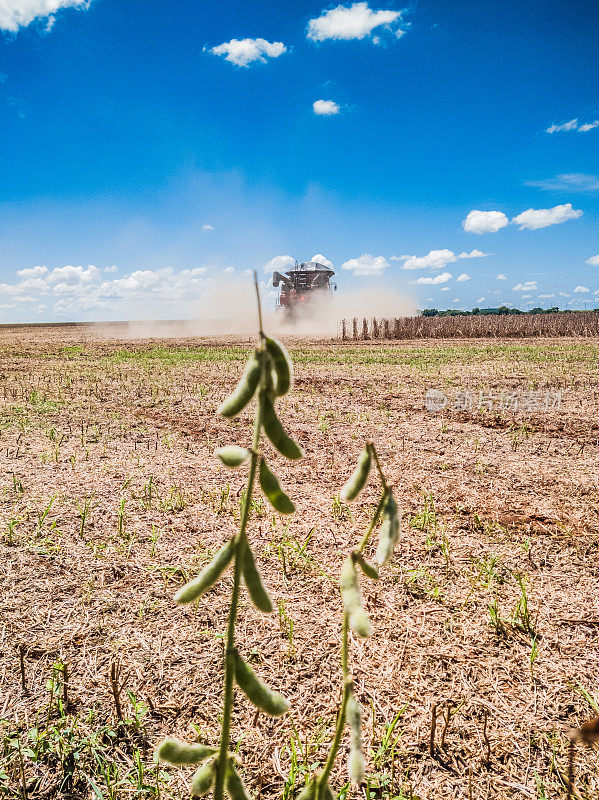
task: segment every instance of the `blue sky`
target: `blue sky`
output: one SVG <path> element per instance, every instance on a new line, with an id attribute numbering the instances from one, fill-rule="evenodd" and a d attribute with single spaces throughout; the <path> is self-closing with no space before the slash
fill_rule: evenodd
<path id="1" fill-rule="evenodd" d="M 421 0 L 406 7 L 388 0 L 350 3 L 294 2 L 107 0 L 0 0 L 0 321 L 184 317 L 205 312 L 211 286 L 220 280 L 248 282 L 244 270 L 256 268 L 267 281 L 269 265 L 322 254 L 336 266 L 340 292 L 382 286 L 412 295 L 420 307 L 520 306 L 599 307 L 599 5 L 595 2 L 507 2 Z"/>

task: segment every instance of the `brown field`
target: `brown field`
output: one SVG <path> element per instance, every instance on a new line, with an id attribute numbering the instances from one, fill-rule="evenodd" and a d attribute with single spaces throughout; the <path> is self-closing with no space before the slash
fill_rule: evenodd
<path id="1" fill-rule="evenodd" d="M 257 496 L 249 533 L 277 611 L 261 616 L 243 596 L 238 624 L 239 649 L 268 683 L 291 698 L 292 713 L 274 720 L 259 716 L 238 693 L 231 733 L 254 797 L 292 799 L 304 783 L 305 768 L 321 764 L 331 738 L 340 691 L 339 646 L 341 619 L 337 582 L 342 558 L 359 538 L 377 497 L 374 486 L 348 507 L 337 496 L 367 438 L 375 443 L 399 501 L 404 524 L 399 546 L 378 583 L 365 586 L 365 600 L 375 632 L 370 640 L 351 640 L 351 662 L 365 717 L 369 786 L 348 790 L 342 756 L 332 779 L 340 798 L 551 798 L 565 796 L 568 731 L 591 717 L 599 699 L 599 490 L 599 347 L 596 339 L 541 339 L 517 341 L 288 342 L 296 365 L 296 389 L 280 405 L 282 419 L 307 453 L 297 464 L 268 453 L 299 510 L 290 520 L 277 515 Z M 244 472 L 227 472 L 212 456 L 215 446 L 250 443 L 251 409 L 233 424 L 214 415 L 243 366 L 251 341 L 107 339 L 100 328 L 11 328 L 0 331 L 0 644 L 0 795 L 29 798 L 186 798 L 189 770 L 155 769 L 151 748 L 167 733 L 211 743 L 217 741 L 221 700 L 221 661 L 230 576 L 193 607 L 176 608 L 171 596 L 237 527 Z M 599 773 L 596 753 L 582 747 L 576 755 L 576 797 L 598 797 Z M 430 387 L 467 401 L 436 413 L 425 410 L 424 395 Z M 111 665 L 121 665 L 123 722 L 118 721 L 109 681 Z M 437 714 L 435 749 L 430 753 L 431 719 Z"/>

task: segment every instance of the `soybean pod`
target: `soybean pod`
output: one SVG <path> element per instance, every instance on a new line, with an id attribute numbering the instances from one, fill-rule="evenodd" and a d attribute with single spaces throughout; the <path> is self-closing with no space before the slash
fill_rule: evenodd
<path id="1" fill-rule="evenodd" d="M 220 549 L 211 561 L 201 572 L 197 577 L 183 586 L 175 595 L 175 601 L 180 604 L 184 604 L 193 602 L 203 595 L 207 590 L 211 588 L 231 561 L 235 552 L 235 547 L 234 540 L 231 539 Z"/>
<path id="2" fill-rule="evenodd" d="M 288 393 L 292 389 L 293 375 L 293 371 L 292 364 L 286 349 L 282 343 L 275 339 L 269 337 L 265 337 L 265 343 L 266 349 L 272 360 L 272 365 L 275 377 L 273 392 L 275 396 L 282 396 Z"/>
<path id="3" fill-rule="evenodd" d="M 276 414 L 271 400 L 265 392 L 260 392 L 260 398 L 263 427 L 270 441 L 279 452 L 287 458 L 292 460 L 301 458 L 303 455 L 302 451 L 294 441 L 287 434 L 283 428 Z"/>
<path id="4" fill-rule="evenodd" d="M 235 677 L 238 685 L 246 695 L 251 702 L 258 708 L 271 716 L 279 716 L 285 713 L 289 710 L 290 705 L 287 699 L 280 694 L 272 691 L 258 678 L 250 666 L 235 651 Z"/>
<path id="5" fill-rule="evenodd" d="M 241 546 L 243 547 L 242 560 L 242 572 L 244 581 L 253 602 L 257 609 L 264 613 L 268 613 L 272 612 L 272 604 L 271 599 L 267 591 L 263 585 L 260 573 L 255 563 L 254 557 L 246 538 Z"/>
<path id="6" fill-rule="evenodd" d="M 271 504 L 279 513 L 286 514 L 292 514 L 295 510 L 295 505 L 281 488 L 280 484 L 277 478 L 268 467 L 264 458 L 261 458 L 259 472 L 259 479 L 261 488 Z"/>
<path id="7" fill-rule="evenodd" d="M 255 394 L 259 384 L 262 368 L 262 354 L 258 351 L 254 351 L 247 363 L 244 371 L 236 387 L 233 392 L 220 406 L 217 413 L 224 417 L 231 418 L 237 416 L 248 404 Z"/>
<path id="8" fill-rule="evenodd" d="M 194 765 L 199 764 L 217 752 L 216 748 L 209 747 L 199 744 L 187 744 L 173 738 L 168 738 L 157 748 L 156 757 L 159 762 L 165 762 L 175 766 Z"/>
<path id="9" fill-rule="evenodd" d="M 341 490 L 340 495 L 340 499 L 347 502 L 354 500 L 364 488 L 367 482 L 371 468 L 372 458 L 369 446 L 367 445 L 362 452 L 353 473 Z"/>

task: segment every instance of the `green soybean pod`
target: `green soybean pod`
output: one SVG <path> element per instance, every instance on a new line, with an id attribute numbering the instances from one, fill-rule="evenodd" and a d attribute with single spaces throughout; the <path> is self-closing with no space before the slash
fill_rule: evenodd
<path id="1" fill-rule="evenodd" d="M 227 794 L 231 800 L 251 800 L 242 781 L 233 764 L 229 762 L 226 773 L 225 780 L 225 787 Z"/>
<path id="2" fill-rule="evenodd" d="M 192 796 L 202 796 L 207 794 L 210 790 L 214 782 L 216 767 L 215 760 L 211 759 L 209 762 L 199 768 L 195 773 L 191 782 L 191 790 Z"/>
<path id="3" fill-rule="evenodd" d="M 361 568 L 363 573 L 368 577 L 373 580 L 379 580 L 379 573 L 377 569 L 371 564 L 360 554 L 356 559 L 359 564 Z"/>
<path id="4" fill-rule="evenodd" d="M 236 445 L 228 445 L 216 450 L 215 454 L 223 464 L 226 467 L 232 469 L 239 467 L 250 457 L 250 451 Z"/>
<path id="5" fill-rule="evenodd" d="M 342 570 L 340 584 L 343 605 L 349 617 L 349 622 L 350 626 L 355 633 L 361 637 L 366 638 L 370 636 L 372 631 L 369 619 L 367 614 L 363 608 L 356 570 L 352 554 L 346 558 Z"/>
<path id="6" fill-rule="evenodd" d="M 156 760 L 160 762 L 165 762 L 175 766 L 194 765 L 199 764 L 217 752 L 216 748 L 209 747 L 199 744 L 192 744 L 190 745 L 169 737 L 157 747 L 155 754 Z"/>
<path id="7" fill-rule="evenodd" d="M 364 488 L 368 479 L 371 467 L 372 459 L 370 450 L 367 446 L 362 452 L 353 473 L 343 487 L 340 493 L 340 499 L 345 502 L 353 501 Z"/>
<path id="8" fill-rule="evenodd" d="M 264 429 L 270 441 L 279 452 L 287 458 L 292 460 L 301 458 L 303 453 L 296 443 L 290 438 L 284 430 L 276 414 L 271 400 L 266 393 L 261 392 L 260 398 L 262 414 L 262 421 Z"/>
<path id="9" fill-rule="evenodd" d="M 290 707 L 288 700 L 280 694 L 272 691 L 258 678 L 250 666 L 236 652 L 235 661 L 235 674 L 236 680 L 239 686 L 253 704 L 258 708 L 271 716 L 279 716 L 287 712 Z"/>
<path id="10" fill-rule="evenodd" d="M 379 537 L 379 543 L 377 548 L 376 557 L 377 563 L 381 566 L 386 563 L 393 553 L 394 548 L 399 536 L 399 520 L 397 503 L 390 492 L 386 502 Z"/>
<path id="11" fill-rule="evenodd" d="M 218 551 L 211 561 L 201 572 L 197 577 L 183 586 L 175 595 L 175 601 L 179 604 L 184 604 L 193 602 L 203 595 L 218 579 L 233 557 L 235 550 L 234 540 L 231 539 Z"/>
<path id="12" fill-rule="evenodd" d="M 284 345 L 279 341 L 273 338 L 265 337 L 265 343 L 266 349 L 271 358 L 276 379 L 274 386 L 274 392 L 275 396 L 282 396 L 288 393 L 292 389 L 293 375 L 293 369 L 291 360 Z"/>
<path id="13" fill-rule="evenodd" d="M 242 556 L 242 570 L 243 578 L 251 598 L 256 608 L 264 613 L 268 613 L 272 612 L 272 604 L 271 599 L 267 591 L 263 585 L 260 573 L 255 563 L 254 557 L 246 538 L 244 544 L 244 548 Z"/>
<path id="14" fill-rule="evenodd" d="M 358 702 L 352 693 L 348 699 L 346 710 L 346 717 L 347 723 L 350 729 L 350 752 L 348 760 L 348 774 L 352 783 L 356 785 L 360 784 L 364 777 L 365 766 L 365 762 L 362 750 L 362 735 L 361 731 L 362 719 L 362 710 Z"/>
<path id="15" fill-rule="evenodd" d="M 231 395 L 225 399 L 218 409 L 217 413 L 222 416 L 229 418 L 235 417 L 246 407 L 253 397 L 258 387 L 262 369 L 261 358 L 256 350 L 250 357 L 247 363 L 243 373 L 236 387 Z"/>
<path id="16" fill-rule="evenodd" d="M 286 514 L 291 514 L 295 512 L 295 505 L 281 488 L 278 480 L 267 465 L 265 459 L 261 457 L 259 475 L 260 486 L 271 504 L 279 513 Z"/>
<path id="17" fill-rule="evenodd" d="M 296 800 L 314 800 L 316 793 L 316 781 L 313 777 L 309 782 L 304 788 Z"/>

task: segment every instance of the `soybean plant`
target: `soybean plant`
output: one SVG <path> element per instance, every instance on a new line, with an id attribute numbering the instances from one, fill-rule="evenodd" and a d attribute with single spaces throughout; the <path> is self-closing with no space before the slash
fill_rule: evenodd
<path id="1" fill-rule="evenodd" d="M 375 464 L 382 486 L 382 494 L 369 526 L 358 546 L 351 551 L 343 563 L 340 579 L 340 589 L 343 611 L 341 658 L 343 681 L 343 695 L 337 717 L 334 738 L 323 769 L 313 776 L 299 796 L 298 800 L 332 800 L 333 794 L 329 785 L 329 779 L 341 742 L 346 722 L 350 730 L 350 749 L 347 767 L 350 780 L 356 786 L 364 780 L 365 761 L 362 749 L 362 735 L 361 731 L 362 709 L 354 693 L 354 682 L 348 667 L 349 633 L 350 628 L 358 637 L 367 638 L 373 633 L 368 615 L 363 606 L 358 577 L 358 566 L 366 578 L 379 580 L 379 568 L 385 564 L 392 555 L 400 530 L 397 504 L 381 468 L 375 446 L 368 442 L 361 454 L 353 473 L 340 492 L 341 501 L 349 502 L 356 499 L 368 481 L 372 465 Z M 376 566 L 364 558 L 364 551 L 381 516 L 382 520 L 376 554 Z"/>
<path id="2" fill-rule="evenodd" d="M 222 800 L 225 791 L 232 800 L 247 800 L 248 795 L 236 768 L 236 758 L 228 751 L 235 682 L 255 707 L 272 716 L 282 715 L 290 709 L 287 699 L 266 686 L 239 653 L 235 645 L 235 627 L 242 579 L 254 605 L 262 612 L 269 613 L 274 607 L 262 581 L 246 534 L 256 476 L 264 493 L 277 512 L 292 514 L 296 507 L 284 491 L 260 450 L 260 439 L 263 431 L 277 450 L 288 459 L 300 459 L 303 454 L 299 447 L 286 433 L 275 411 L 275 400 L 291 391 L 293 374 L 291 362 L 283 344 L 264 334 L 256 274 L 254 274 L 259 320 L 259 344 L 250 357 L 235 389 L 219 408 L 217 413 L 227 418 L 236 417 L 258 395 L 251 449 L 230 445 L 217 449 L 216 454 L 225 467 L 235 469 L 249 461 L 247 485 L 244 495 L 239 529 L 235 535 L 225 543 L 199 575 L 180 589 L 175 598 L 179 604 L 193 603 L 215 584 L 229 564 L 233 563 L 233 582 L 229 609 L 224 668 L 223 708 L 220 741 L 218 749 L 197 744 L 187 745 L 170 738 L 157 748 L 157 759 L 176 765 L 200 765 L 192 780 L 191 789 L 194 796 L 205 795 L 214 787 L 214 800 Z"/>

